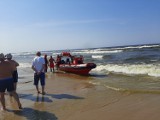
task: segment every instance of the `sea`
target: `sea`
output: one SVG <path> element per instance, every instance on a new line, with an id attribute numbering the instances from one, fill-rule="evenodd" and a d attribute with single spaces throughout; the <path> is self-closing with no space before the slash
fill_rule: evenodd
<path id="1" fill-rule="evenodd" d="M 121 92 L 139 93 L 143 93 L 160 94 L 160 44 L 147 44 L 145 45 L 131 45 L 127 46 L 105 47 L 94 48 L 78 49 L 57 50 L 41 51 L 42 55 L 47 54 L 48 56 L 52 55 L 54 59 L 56 58 L 57 54 L 59 54 L 62 52 L 69 52 L 73 55 L 83 55 L 84 57 L 84 61 L 85 63 L 90 62 L 94 62 L 97 66 L 96 68 L 91 70 L 89 75 L 88 76 L 84 76 L 84 79 L 89 77 L 90 78 L 94 78 L 93 80 L 89 80 L 88 82 L 97 86 L 103 86 L 109 89 L 110 89 Z M 33 72 L 31 68 L 32 61 L 35 56 L 36 52 L 37 51 L 32 51 L 34 52 L 28 52 L 12 53 L 13 57 L 13 59 L 17 61 L 20 65 L 18 68 L 20 82 L 30 82 L 33 75 Z M 29 79 L 22 79 L 24 78 L 31 78 Z M 64 73 L 67 74 L 71 74 L 69 73 Z"/>

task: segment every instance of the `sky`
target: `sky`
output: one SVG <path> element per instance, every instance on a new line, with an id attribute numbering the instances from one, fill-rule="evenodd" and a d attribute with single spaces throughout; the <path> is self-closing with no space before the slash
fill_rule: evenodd
<path id="1" fill-rule="evenodd" d="M 22 52 L 39 51 L 52 50 L 75 49 L 106 47 L 129 45 L 144 44 L 160 43 L 160 0 L 0 0 L 0 51 L 5 53 L 10 52 L 14 53 L 17 52 Z"/>

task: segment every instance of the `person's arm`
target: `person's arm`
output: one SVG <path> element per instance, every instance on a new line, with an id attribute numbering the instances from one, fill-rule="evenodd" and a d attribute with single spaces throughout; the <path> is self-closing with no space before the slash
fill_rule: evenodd
<path id="1" fill-rule="evenodd" d="M 16 67 L 19 66 L 19 63 L 15 61 L 14 60 Z"/>
<path id="2" fill-rule="evenodd" d="M 20 65 L 18 64 L 20 63 L 16 62 L 16 67 Z"/>
<path id="3" fill-rule="evenodd" d="M 35 67 L 35 63 L 33 59 L 32 63 L 32 67 L 31 67 L 34 72 L 35 70 L 35 73 L 38 73 L 37 69 Z"/>
<path id="4" fill-rule="evenodd" d="M 38 72 L 32 64 L 32 67 L 30 67 L 34 70 L 32 71 L 35 71 L 37 74 Z"/>

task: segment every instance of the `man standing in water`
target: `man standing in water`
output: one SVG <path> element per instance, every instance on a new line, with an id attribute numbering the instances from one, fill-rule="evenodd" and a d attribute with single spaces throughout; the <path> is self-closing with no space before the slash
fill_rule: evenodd
<path id="1" fill-rule="evenodd" d="M 34 84 L 36 87 L 37 93 L 39 94 L 40 93 L 38 85 L 39 84 L 39 80 L 40 80 L 42 88 L 42 92 L 43 96 L 45 93 L 44 88 L 45 90 L 45 61 L 43 57 L 41 57 L 41 53 L 39 51 L 38 53 L 37 51 L 36 56 L 33 60 L 32 65 L 32 69 L 33 69 L 35 73 L 34 74 Z"/>
<path id="2" fill-rule="evenodd" d="M 5 101 L 5 92 L 6 88 L 7 90 L 15 99 L 18 105 L 19 109 L 23 109 L 22 108 L 18 95 L 14 89 L 14 86 L 12 74 L 14 70 L 12 65 L 7 61 L 5 61 L 5 58 L 3 53 L 1 53 L 0 56 L 0 101 L 2 106 L 1 110 L 6 110 Z"/>
<path id="3" fill-rule="evenodd" d="M 18 76 L 17 68 L 19 65 L 16 61 L 12 59 L 12 55 L 10 53 L 6 55 L 7 60 L 5 61 L 7 61 L 12 65 L 14 70 L 12 74 L 13 78 L 14 86 L 15 92 L 17 88 Z"/>

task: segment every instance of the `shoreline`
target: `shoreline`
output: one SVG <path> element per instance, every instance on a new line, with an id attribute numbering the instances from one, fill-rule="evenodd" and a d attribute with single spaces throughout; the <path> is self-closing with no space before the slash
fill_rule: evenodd
<path id="1" fill-rule="evenodd" d="M 103 86 L 94 85 L 88 82 L 97 78 L 93 77 L 89 77 L 76 75 L 72 74 L 56 73 L 50 73 L 48 72 L 46 76 L 46 95 L 38 94 L 37 95 L 35 87 L 32 82 L 23 83 L 18 83 L 18 87 L 17 92 L 19 94 L 20 98 L 23 108 L 23 110 L 18 110 L 17 106 L 14 104 L 15 102 L 10 100 L 6 94 L 6 106 L 8 110 L 4 112 L 0 111 L 0 120 L 14 120 L 12 119 L 21 120 L 28 120 L 32 119 L 35 120 L 39 119 L 56 120 L 98 120 L 96 119 L 104 120 L 108 119 L 109 120 L 143 120 L 141 119 L 150 120 L 158 120 L 160 116 L 159 114 L 160 110 L 160 98 L 159 94 L 153 94 L 135 93 L 133 94 L 125 92 L 120 92 L 108 89 Z M 33 78 L 29 78 L 28 81 L 32 81 Z"/>

